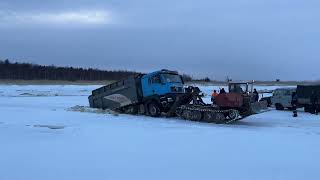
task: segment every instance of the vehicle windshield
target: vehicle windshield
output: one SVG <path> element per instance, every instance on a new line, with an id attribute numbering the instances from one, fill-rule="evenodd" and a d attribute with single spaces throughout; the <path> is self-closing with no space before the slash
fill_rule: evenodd
<path id="1" fill-rule="evenodd" d="M 248 91 L 247 86 L 247 84 L 235 84 L 231 85 L 229 90 L 230 92 L 243 93 Z"/>
<path id="2" fill-rule="evenodd" d="M 166 82 L 173 83 L 171 82 L 178 83 L 182 83 L 181 77 L 179 75 L 173 74 L 162 74 L 162 75 L 164 82 Z"/>
<path id="3" fill-rule="evenodd" d="M 282 95 L 291 96 L 294 91 L 295 93 L 295 90 L 293 89 L 283 89 L 279 90 L 275 90 L 273 93 L 274 96 Z"/>

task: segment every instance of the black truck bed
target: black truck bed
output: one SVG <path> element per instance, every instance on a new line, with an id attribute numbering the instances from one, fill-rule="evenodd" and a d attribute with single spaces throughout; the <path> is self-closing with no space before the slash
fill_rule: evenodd
<path id="1" fill-rule="evenodd" d="M 298 100 L 299 104 L 311 104 L 310 98 L 311 99 L 312 92 L 316 93 L 318 97 L 318 100 L 320 100 L 320 85 L 298 85 L 297 88 L 297 92 Z"/>

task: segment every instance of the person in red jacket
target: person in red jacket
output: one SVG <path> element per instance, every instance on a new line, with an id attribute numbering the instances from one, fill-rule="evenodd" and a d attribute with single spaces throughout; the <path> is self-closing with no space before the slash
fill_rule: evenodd
<path id="1" fill-rule="evenodd" d="M 214 103 L 215 103 L 215 97 L 219 95 L 218 94 L 216 90 L 214 90 L 211 96 L 211 102 Z"/>

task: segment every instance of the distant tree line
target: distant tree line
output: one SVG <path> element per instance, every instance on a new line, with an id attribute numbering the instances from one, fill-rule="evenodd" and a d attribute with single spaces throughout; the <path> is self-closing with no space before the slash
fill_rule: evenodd
<path id="1" fill-rule="evenodd" d="M 21 80 L 64 80 L 68 81 L 85 80 L 89 81 L 98 80 L 119 80 L 136 73 L 131 71 L 108 71 L 89 68 L 88 69 L 84 68 L 64 67 L 58 67 L 53 65 L 49 66 L 45 66 L 41 65 L 26 63 L 16 63 L 18 62 L 13 63 L 8 60 L 3 60 L 5 61 L 0 60 L 0 79 Z"/>
<path id="2" fill-rule="evenodd" d="M 75 81 L 79 80 L 86 81 L 111 80 L 118 80 L 123 79 L 130 75 L 138 73 L 131 71 L 115 71 L 103 70 L 88 68 L 61 67 L 58 67 L 53 65 L 49 66 L 26 63 L 11 62 L 7 59 L 8 60 L 0 60 L 0 79 L 17 80 L 56 80 Z M 184 81 L 187 82 L 193 80 L 191 76 L 183 74 Z"/>
<path id="3" fill-rule="evenodd" d="M 207 82 L 211 82 L 211 79 L 208 77 L 204 77 L 206 78 L 194 79 L 192 80 L 194 81 Z"/>
<path id="4" fill-rule="evenodd" d="M 187 82 L 189 82 L 193 80 L 193 79 L 190 75 L 184 74 L 182 76 L 184 81 Z"/>

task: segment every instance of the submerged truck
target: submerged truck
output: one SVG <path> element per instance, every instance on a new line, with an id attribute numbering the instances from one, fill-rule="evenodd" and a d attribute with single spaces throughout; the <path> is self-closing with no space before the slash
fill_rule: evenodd
<path id="1" fill-rule="evenodd" d="M 156 116 L 160 116 L 162 112 L 167 113 L 171 108 L 178 96 L 184 94 L 183 82 L 183 78 L 177 72 L 173 71 L 166 70 L 162 70 L 147 74 L 138 74 L 132 75 L 125 79 L 102 87 L 93 91 L 91 96 L 89 96 L 90 107 L 96 108 L 109 109 L 115 110 L 126 113 L 134 114 L 138 113 L 141 114 L 145 114 L 156 117 Z"/>
<path id="2" fill-rule="evenodd" d="M 240 119 L 239 111 L 231 108 L 227 109 L 220 109 L 218 106 L 204 103 L 199 88 L 191 86 L 185 88 L 183 78 L 177 72 L 163 69 L 163 70 L 158 71 L 147 74 L 138 74 L 132 75 L 123 80 L 115 82 L 92 91 L 92 94 L 88 97 L 90 106 L 91 108 L 110 109 L 121 113 L 146 115 L 156 117 L 163 115 L 171 117 L 176 116 L 189 120 L 198 121 L 220 123 L 230 123 Z"/>

